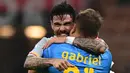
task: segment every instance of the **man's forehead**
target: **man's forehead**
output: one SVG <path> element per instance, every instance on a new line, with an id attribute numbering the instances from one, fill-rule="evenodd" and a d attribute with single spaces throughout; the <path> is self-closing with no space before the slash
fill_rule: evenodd
<path id="1" fill-rule="evenodd" d="M 57 15 L 53 16 L 53 22 L 62 22 L 60 21 L 68 22 L 72 21 L 72 17 L 68 14 L 63 14 L 65 15 Z"/>

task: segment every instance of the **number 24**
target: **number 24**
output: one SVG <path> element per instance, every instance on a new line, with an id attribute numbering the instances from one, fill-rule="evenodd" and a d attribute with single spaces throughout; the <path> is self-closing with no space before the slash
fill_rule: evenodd
<path id="1" fill-rule="evenodd" d="M 71 67 L 69 68 L 63 71 L 65 72 L 62 73 L 68 73 L 72 71 L 74 73 L 80 73 L 79 69 L 76 67 Z M 94 73 L 94 69 L 92 68 L 84 68 L 84 73 Z"/>

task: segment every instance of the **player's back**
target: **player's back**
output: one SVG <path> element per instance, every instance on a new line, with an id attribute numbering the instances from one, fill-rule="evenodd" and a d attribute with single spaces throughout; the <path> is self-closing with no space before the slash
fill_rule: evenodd
<path id="1" fill-rule="evenodd" d="M 77 67 L 71 68 L 66 69 L 68 70 L 62 71 L 61 72 L 56 69 L 53 67 L 49 67 L 49 72 L 52 73 L 72 73 L 70 72 L 77 73 L 109 73 L 110 69 L 110 65 L 111 65 L 112 58 L 111 54 L 108 49 L 107 49 L 105 53 L 98 56 L 94 55 L 93 55 L 82 50 L 77 47 L 73 46 L 69 44 L 52 44 L 50 47 L 44 50 L 44 54 L 43 54 L 45 58 L 57 58 L 64 59 L 68 60 L 71 64 L 75 65 Z"/>

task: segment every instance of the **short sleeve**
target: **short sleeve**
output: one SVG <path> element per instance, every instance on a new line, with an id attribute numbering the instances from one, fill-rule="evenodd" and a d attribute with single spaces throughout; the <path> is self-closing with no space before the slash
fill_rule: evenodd
<path id="1" fill-rule="evenodd" d="M 50 39 L 45 37 L 41 39 L 35 46 L 31 52 L 29 52 L 28 56 L 33 55 L 34 56 L 41 57 L 43 53 L 43 49 L 42 49 L 45 44 L 45 43 Z"/>

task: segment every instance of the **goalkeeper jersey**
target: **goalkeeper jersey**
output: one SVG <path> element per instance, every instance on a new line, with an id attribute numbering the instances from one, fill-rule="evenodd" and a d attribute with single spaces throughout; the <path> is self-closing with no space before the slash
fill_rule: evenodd
<path id="1" fill-rule="evenodd" d="M 71 63 L 71 64 L 75 65 L 75 67 L 71 67 L 63 71 L 60 71 L 55 68 L 52 66 L 48 68 L 49 73 L 108 73 L 110 72 L 110 68 L 112 60 L 112 56 L 109 50 L 107 49 L 104 54 L 98 55 L 100 56 L 93 55 L 89 53 L 84 51 L 79 48 L 69 44 L 52 44 L 51 46 L 43 51 L 43 57 L 46 58 L 54 58 L 65 59 Z"/>

